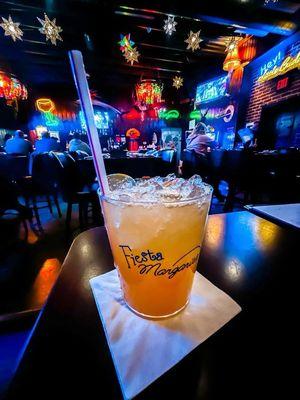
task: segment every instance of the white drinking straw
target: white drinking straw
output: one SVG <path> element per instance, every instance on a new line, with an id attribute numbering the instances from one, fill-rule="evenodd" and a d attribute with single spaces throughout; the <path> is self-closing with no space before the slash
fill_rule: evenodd
<path id="1" fill-rule="evenodd" d="M 101 191 L 103 195 L 107 194 L 109 190 L 105 166 L 103 158 L 102 151 L 97 129 L 95 124 L 94 113 L 88 84 L 83 61 L 82 53 L 76 49 L 68 52 L 71 65 L 73 76 L 76 86 L 81 106 L 86 124 L 89 142 L 91 149 L 97 177 Z"/>

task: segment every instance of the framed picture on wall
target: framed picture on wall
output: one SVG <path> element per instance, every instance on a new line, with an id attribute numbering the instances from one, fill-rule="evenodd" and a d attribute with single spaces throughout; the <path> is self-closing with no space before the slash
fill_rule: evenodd
<path id="1" fill-rule="evenodd" d="M 176 150 L 177 154 L 177 160 L 179 160 L 181 152 L 182 146 L 181 139 L 182 133 L 182 129 L 180 128 L 170 128 L 166 127 L 161 129 L 162 136 L 161 136 L 163 148 L 171 148 Z"/>

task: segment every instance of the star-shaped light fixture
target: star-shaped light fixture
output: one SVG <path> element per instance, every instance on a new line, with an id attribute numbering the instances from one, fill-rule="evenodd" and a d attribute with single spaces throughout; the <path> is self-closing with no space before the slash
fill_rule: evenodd
<path id="1" fill-rule="evenodd" d="M 20 23 L 13 22 L 13 21 L 10 15 L 9 15 L 8 19 L 4 19 L 6 18 L 2 17 L 3 24 L 2 22 L 0 25 L 4 30 L 4 35 L 7 36 L 11 36 L 12 40 L 13 39 L 14 43 L 17 39 L 22 40 L 23 32 L 19 27 Z"/>
<path id="2" fill-rule="evenodd" d="M 125 50 L 124 55 L 125 58 L 128 63 L 129 63 L 129 61 L 132 66 L 134 62 L 139 62 L 138 57 L 139 59 L 140 54 L 137 50 L 136 48 L 130 48 Z"/>
<path id="3" fill-rule="evenodd" d="M 60 34 L 62 32 L 62 28 L 60 26 L 56 25 L 56 18 L 55 18 L 51 21 L 45 13 L 44 16 L 45 20 L 43 20 L 38 17 L 37 18 L 39 22 L 40 22 L 42 26 L 39 30 L 40 32 L 46 36 L 46 40 L 50 40 L 53 45 L 56 45 L 57 40 L 63 41 L 61 40 L 63 40 Z"/>
<path id="4" fill-rule="evenodd" d="M 172 33 L 176 31 L 176 27 L 177 23 L 174 19 L 174 16 L 168 16 L 168 18 L 163 22 L 165 23 L 163 28 L 166 34 L 170 36 L 172 35 Z"/>
<path id="5" fill-rule="evenodd" d="M 200 31 L 201 33 L 200 29 L 199 31 L 194 33 L 193 31 L 190 31 L 188 38 L 184 41 L 188 44 L 187 49 L 187 50 L 192 49 L 190 50 L 194 51 L 200 48 L 200 43 L 202 40 L 200 37 Z"/>
<path id="6" fill-rule="evenodd" d="M 240 40 L 240 38 L 238 37 L 229 37 L 225 42 L 226 47 L 225 52 L 230 53 L 228 52 L 232 52 L 236 48 L 238 43 Z"/>
<path id="7" fill-rule="evenodd" d="M 181 87 L 183 86 L 183 78 L 179 76 L 175 76 L 173 79 L 173 85 L 177 90 Z"/>
<path id="8" fill-rule="evenodd" d="M 117 43 L 120 45 L 120 50 L 125 53 L 126 49 L 133 48 L 131 47 L 135 44 L 130 38 L 131 34 L 129 33 L 126 35 L 120 34 L 120 36 L 121 40 Z"/>

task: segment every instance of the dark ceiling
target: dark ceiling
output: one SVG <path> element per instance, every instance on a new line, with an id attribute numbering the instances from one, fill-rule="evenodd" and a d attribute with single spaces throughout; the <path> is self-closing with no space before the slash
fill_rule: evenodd
<path id="1" fill-rule="evenodd" d="M 46 95 L 59 94 L 63 97 L 75 96 L 67 55 L 69 49 L 79 49 L 83 51 L 87 70 L 90 76 L 90 85 L 104 100 L 118 103 L 121 98 L 129 98 L 134 84 L 142 77 L 160 78 L 165 84 L 166 95 L 184 98 L 192 95 L 196 82 L 207 79 L 222 71 L 226 37 L 233 35 L 253 34 L 257 39 L 260 53 L 299 29 L 300 5 L 298 1 L 279 1 L 274 4 L 271 0 L 268 5 L 264 5 L 264 0 L 235 0 L 161 1 L 125 0 L 121 1 L 73 0 L 12 0 L 0 2 L 0 16 L 7 18 L 10 14 L 15 22 L 20 22 L 24 32 L 23 41 L 14 42 L 0 32 L 0 69 L 10 70 L 31 87 Z M 58 42 L 57 47 L 46 41 L 37 29 L 40 25 L 36 17 L 42 17 L 45 11 L 50 18 L 55 18 L 62 29 L 63 42 Z M 132 66 L 126 63 L 118 46 L 120 33 L 126 34 L 130 32 L 141 55 L 139 63 Z M 197 31 L 201 28 L 201 49 L 194 52 L 187 50 L 185 40 L 190 30 Z M 162 28 L 168 14 L 174 15 L 177 22 L 176 32 L 168 38 Z M 172 87 L 172 78 L 180 73 L 185 79 L 185 86 L 177 92 Z"/>

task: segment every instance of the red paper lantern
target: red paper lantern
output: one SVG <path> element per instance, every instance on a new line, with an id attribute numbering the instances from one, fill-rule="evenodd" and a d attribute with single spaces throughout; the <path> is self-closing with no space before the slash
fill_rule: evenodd
<path id="1" fill-rule="evenodd" d="M 247 37 L 238 43 L 238 51 L 239 57 L 241 62 L 244 66 L 250 63 L 256 55 L 256 50 L 257 52 L 256 46 L 256 42 L 254 38 L 250 36 L 251 37 Z"/>
<path id="2" fill-rule="evenodd" d="M 244 69 L 243 66 L 240 66 L 240 67 L 229 73 L 229 85 L 228 92 L 231 94 L 237 94 L 239 91 L 241 87 L 242 83 Z"/>

